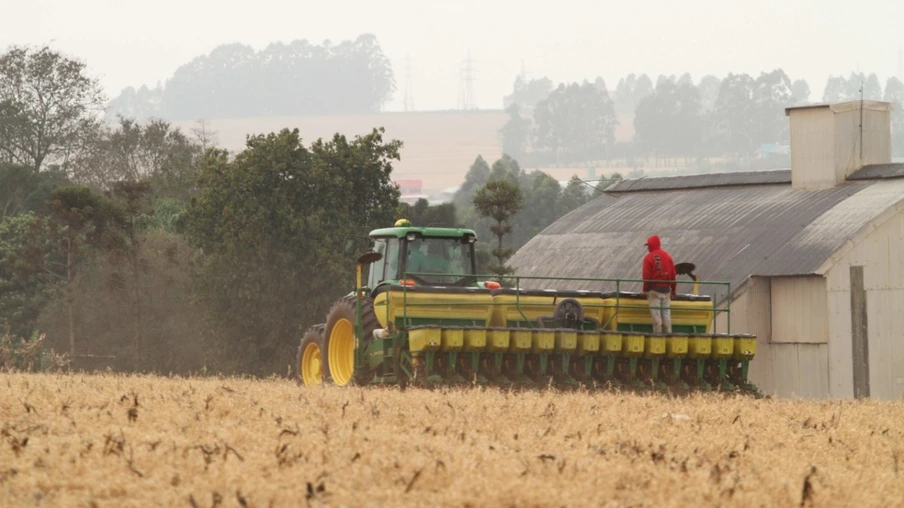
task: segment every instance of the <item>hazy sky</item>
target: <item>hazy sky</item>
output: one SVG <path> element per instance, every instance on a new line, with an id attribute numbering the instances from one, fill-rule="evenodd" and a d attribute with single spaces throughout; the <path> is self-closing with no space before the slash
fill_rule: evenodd
<path id="1" fill-rule="evenodd" d="M 730 72 L 757 73 L 781 67 L 794 79 L 803 77 L 809 81 L 813 100 L 821 99 L 826 76 L 859 70 L 876 73 L 882 82 L 895 73 L 903 79 L 899 54 L 904 44 L 904 0 L 759 0 L 746 2 L 746 9 L 734 0 L 602 2 L 598 1 L 389 0 L 347 1 L 201 0 L 0 0 L 0 49 L 12 44 L 46 44 L 84 60 L 112 99 L 126 86 L 154 85 L 169 78 L 177 67 L 223 43 L 241 42 L 260 50 L 271 42 L 305 39 L 318 44 L 327 39 L 335 42 L 374 32 L 395 68 L 398 90 L 388 110 L 401 110 L 406 83 L 405 58 L 411 57 L 415 109 L 455 109 L 458 104 L 462 63 L 469 49 L 474 62 L 476 99 L 480 109 L 499 108 L 523 62 L 529 77 L 547 76 L 556 82 L 604 77 L 611 90 L 626 73 L 675 74 L 690 72 L 695 81 L 708 72 L 721 77 Z"/>

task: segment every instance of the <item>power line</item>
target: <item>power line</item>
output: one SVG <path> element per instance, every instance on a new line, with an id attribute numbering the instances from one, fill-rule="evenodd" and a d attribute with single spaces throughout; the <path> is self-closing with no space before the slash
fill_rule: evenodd
<path id="1" fill-rule="evenodd" d="M 475 71 L 470 50 L 468 48 L 467 57 L 462 63 L 463 67 L 460 71 L 460 81 L 459 94 L 458 109 L 465 110 L 477 110 L 476 94 L 474 85 L 475 77 Z"/>

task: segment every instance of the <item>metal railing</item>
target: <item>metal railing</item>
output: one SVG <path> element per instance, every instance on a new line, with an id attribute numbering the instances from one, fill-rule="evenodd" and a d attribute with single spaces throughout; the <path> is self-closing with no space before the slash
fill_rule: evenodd
<path id="1" fill-rule="evenodd" d="M 590 308 L 613 308 L 613 314 L 606 323 L 600 323 L 601 329 L 606 329 L 614 319 L 617 323 L 619 311 L 627 309 L 663 309 L 667 307 L 623 303 L 626 294 L 640 294 L 636 292 L 622 291 L 623 286 L 630 284 L 641 284 L 645 282 L 664 282 L 659 280 L 620 278 L 558 277 L 552 276 L 526 276 L 514 275 L 502 277 L 490 274 L 442 274 L 418 272 L 405 272 L 403 279 L 417 278 L 429 283 L 431 277 L 466 279 L 473 279 L 477 282 L 495 281 L 500 283 L 501 288 L 493 291 L 504 289 L 514 290 L 515 300 L 514 305 L 529 327 L 534 327 L 521 305 L 522 291 L 550 289 L 537 287 L 523 287 L 522 281 L 557 281 L 599 283 L 602 287 L 597 289 L 577 290 L 556 288 L 555 291 L 585 291 L 603 296 L 607 293 L 605 285 L 614 286 L 615 305 L 603 304 L 596 306 L 581 305 Z M 731 333 L 731 283 L 726 281 L 676 280 L 677 284 L 694 283 L 695 287 L 706 286 L 716 286 L 712 295 L 703 294 L 698 296 L 709 296 L 712 303 L 711 318 L 713 333 L 718 333 L 718 316 L 724 312 L 726 317 L 726 333 Z M 402 321 L 405 326 L 411 326 L 412 322 L 408 315 L 408 307 L 453 306 L 474 306 L 474 302 L 417 302 L 409 303 L 407 297 L 410 286 L 402 284 L 403 298 L 403 308 Z M 430 283 L 429 287 L 445 287 L 454 288 L 475 287 L 437 284 Z M 718 288 L 725 289 L 724 306 L 718 306 L 720 299 Z M 490 306 L 510 305 L 510 303 L 491 301 Z M 387 305 L 387 323 L 389 320 L 389 305 Z"/>

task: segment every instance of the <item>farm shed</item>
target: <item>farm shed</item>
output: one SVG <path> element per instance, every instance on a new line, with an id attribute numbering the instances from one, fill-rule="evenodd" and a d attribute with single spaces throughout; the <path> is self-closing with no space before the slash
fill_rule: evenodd
<path id="1" fill-rule="evenodd" d="M 649 234 L 659 234 L 677 262 L 695 262 L 700 279 L 731 282 L 730 294 L 726 287 L 702 287 L 700 292 L 714 295 L 722 308 L 730 296 L 731 312 L 718 315 L 715 325 L 722 332 L 730 321 L 732 332 L 756 333 L 759 353 L 751 365 L 751 378 L 766 393 L 787 397 L 844 398 L 867 396 L 884 399 L 901 399 L 904 388 L 904 164 L 890 164 L 890 103 L 872 101 L 836 103 L 787 108 L 791 124 L 792 169 L 785 170 L 628 180 L 555 222 L 520 249 L 510 261 L 520 275 L 560 275 L 568 277 L 639 278 L 645 240 Z M 589 282 L 536 281 L 524 285 L 594 289 Z M 690 292 L 691 284 L 680 284 L 679 292 Z M 623 289 L 638 290 L 637 284 Z"/>

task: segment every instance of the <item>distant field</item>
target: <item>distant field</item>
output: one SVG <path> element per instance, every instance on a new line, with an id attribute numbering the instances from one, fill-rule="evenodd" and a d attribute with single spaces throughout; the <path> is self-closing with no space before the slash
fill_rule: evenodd
<path id="1" fill-rule="evenodd" d="M 426 193 L 437 193 L 443 189 L 460 185 L 466 173 L 477 156 L 482 155 L 491 165 L 501 154 L 503 150 L 497 133 L 507 121 L 508 115 L 501 111 L 485 111 L 471 112 L 450 111 L 442 112 L 385 113 L 366 115 L 342 115 L 295 117 L 278 117 L 212 120 L 209 125 L 217 134 L 219 144 L 232 151 L 242 150 L 246 135 L 274 132 L 284 128 L 298 128 L 306 144 L 320 137 L 327 138 L 338 132 L 351 136 L 368 133 L 375 127 L 386 127 L 386 138 L 402 140 L 405 144 L 393 175 L 396 179 L 422 179 Z M 620 115 L 615 137 L 620 141 L 630 140 L 633 135 L 633 115 Z M 550 171 L 557 179 L 566 180 L 576 173 L 584 178 L 588 170 L 564 168 Z M 177 125 L 187 132 L 197 124 L 180 121 Z M 605 169 L 607 175 L 615 169 Z"/>
<path id="2" fill-rule="evenodd" d="M 290 381 L 225 378 L 185 379 L 116 376 L 0 374 L 0 506 L 426 506 L 697 506 L 894 506 L 904 500 L 904 402 L 813 402 L 696 396 L 684 399 L 611 393 L 511 392 L 475 389 L 439 391 L 302 387 Z"/>
<path id="3" fill-rule="evenodd" d="M 242 150 L 247 134 L 272 132 L 285 128 L 298 128 L 306 144 L 318 138 L 329 138 L 337 132 L 350 136 L 369 133 L 374 127 L 386 127 L 386 139 L 398 139 L 404 142 L 401 159 L 395 166 L 394 179 L 423 179 L 425 189 L 439 191 L 445 188 L 459 185 L 476 157 L 480 154 L 491 163 L 502 154 L 497 132 L 507 122 L 507 115 L 500 111 L 480 112 L 451 112 L 387 113 L 367 115 L 346 115 L 295 117 L 280 117 L 214 120 L 210 122 L 212 129 L 216 131 L 219 144 L 231 150 Z M 187 131 L 195 125 L 190 121 L 177 124 Z"/>

